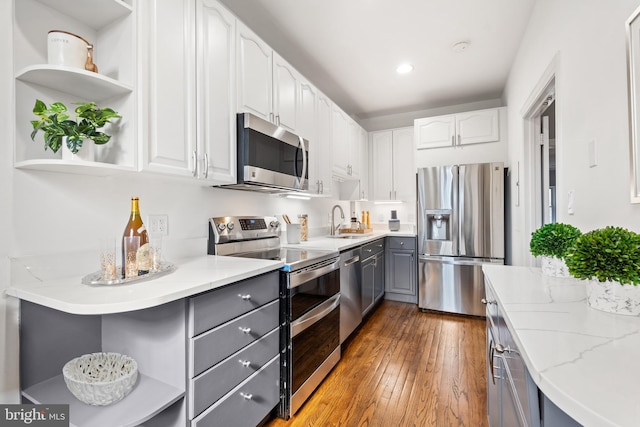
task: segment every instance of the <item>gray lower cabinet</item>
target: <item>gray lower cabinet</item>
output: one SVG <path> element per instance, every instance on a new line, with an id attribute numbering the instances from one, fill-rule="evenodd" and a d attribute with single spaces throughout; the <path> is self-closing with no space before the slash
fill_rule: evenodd
<path id="1" fill-rule="evenodd" d="M 385 292 L 385 299 L 413 303 L 417 303 L 417 270 L 416 237 L 388 237 L 386 248 L 386 269 Z"/>
<path id="2" fill-rule="evenodd" d="M 487 334 L 487 403 L 489 427 L 541 427 L 538 399 L 538 389 L 529 374 L 518 348 L 513 340 L 504 320 L 501 312 L 490 289 L 486 289 L 485 301 L 487 306 L 486 314 Z"/>
<path id="3" fill-rule="evenodd" d="M 279 378 L 280 374 L 279 349 L 279 272 L 272 272 L 196 296 L 189 299 L 188 382 L 188 417 L 193 427 L 232 426 L 251 426 L 259 424 L 279 402 Z"/>
<path id="4" fill-rule="evenodd" d="M 528 372 L 521 354 L 508 328 L 489 284 L 485 284 L 485 294 L 487 335 L 487 414 L 489 427 L 579 427 L 580 425 L 552 402 L 540 391 Z"/>
<path id="5" fill-rule="evenodd" d="M 384 295 L 385 265 L 385 248 L 384 239 L 380 239 L 362 246 L 361 253 L 361 296 L 362 314 L 363 316 L 370 312 L 376 302 L 380 300 Z"/>

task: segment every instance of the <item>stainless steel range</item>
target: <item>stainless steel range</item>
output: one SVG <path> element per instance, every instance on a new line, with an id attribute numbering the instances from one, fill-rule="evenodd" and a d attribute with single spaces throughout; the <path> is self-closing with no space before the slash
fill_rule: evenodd
<path id="1" fill-rule="evenodd" d="M 326 250 L 308 250 L 299 248 L 281 247 L 279 236 L 280 222 L 274 217 L 219 217 L 210 219 L 208 254 L 282 260 L 285 264 L 280 273 L 281 321 L 281 401 L 278 415 L 287 420 L 299 409 L 340 359 L 340 285 L 339 252 Z"/>

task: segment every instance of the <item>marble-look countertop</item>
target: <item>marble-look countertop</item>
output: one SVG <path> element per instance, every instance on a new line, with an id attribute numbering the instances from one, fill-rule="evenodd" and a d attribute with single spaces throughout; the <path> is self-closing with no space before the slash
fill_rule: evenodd
<path id="1" fill-rule="evenodd" d="M 282 261 L 265 260 L 225 256 L 206 255 L 206 238 L 186 242 L 163 244 L 163 251 L 168 245 L 168 259 L 176 266 L 176 270 L 166 275 L 148 280 L 116 285 L 86 285 L 81 283 L 83 277 L 97 269 L 97 254 L 90 251 L 79 253 L 67 253 L 11 259 L 11 285 L 4 292 L 8 295 L 72 314 L 97 315 L 139 310 L 156 306 L 220 287 L 280 268 L 284 265 Z M 282 246 L 305 249 L 321 249 L 341 252 L 387 236 L 410 237 L 416 236 L 412 231 L 401 231 L 376 230 L 363 235 L 354 235 L 347 238 L 313 237 L 299 244 L 292 244 L 282 241 Z"/>
<path id="2" fill-rule="evenodd" d="M 12 271 L 12 285 L 5 291 L 8 295 L 72 314 L 97 315 L 124 312 L 144 309 L 156 306 L 220 287 L 264 273 L 278 269 L 283 266 L 283 261 L 276 261 L 220 256 L 203 255 L 198 257 L 182 260 L 176 263 L 177 269 L 169 274 L 154 279 L 117 285 L 86 285 L 81 283 L 82 274 L 59 274 L 43 265 L 40 260 L 22 260 L 14 262 L 22 267 L 18 271 Z"/>
<path id="3" fill-rule="evenodd" d="M 640 317 L 612 314 L 590 308 L 586 302 L 586 289 L 572 289 L 572 284 L 586 284 L 573 278 L 565 279 L 543 276 L 539 268 L 489 265 L 484 265 L 483 269 L 488 286 L 493 290 L 500 309 L 534 381 L 542 392 L 561 409 L 583 426 L 640 426 Z"/>

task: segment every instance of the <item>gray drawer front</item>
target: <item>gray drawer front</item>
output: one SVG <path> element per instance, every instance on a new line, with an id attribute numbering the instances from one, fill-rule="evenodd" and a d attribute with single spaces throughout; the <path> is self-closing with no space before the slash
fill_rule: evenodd
<path id="1" fill-rule="evenodd" d="M 279 297 L 279 271 L 270 273 L 249 279 L 191 298 L 190 305 L 190 332 L 192 337 L 250 311 Z"/>
<path id="2" fill-rule="evenodd" d="M 387 247 L 390 249 L 399 249 L 416 250 L 416 239 L 413 237 L 389 237 L 387 243 Z"/>
<path id="3" fill-rule="evenodd" d="M 279 403 L 280 393 L 280 369 L 279 356 L 276 356 L 262 369 L 249 378 L 225 397 L 207 410 L 191 423 L 191 427 L 244 427 L 257 425 Z M 251 395 L 251 400 L 240 394 Z"/>
<path id="4" fill-rule="evenodd" d="M 191 357 L 192 377 L 197 375 L 244 347 L 250 344 L 273 329 L 278 327 L 279 321 L 279 299 L 258 309 L 191 339 L 191 347 L 190 351 Z M 243 332 L 240 328 L 245 329 L 249 328 L 251 332 Z"/>
<path id="5" fill-rule="evenodd" d="M 256 372 L 264 365 L 275 356 L 279 354 L 279 329 L 277 328 L 243 349 L 191 381 L 190 388 L 190 411 L 189 418 L 192 419 L 214 403 L 247 378 Z M 244 366 L 242 362 L 246 364 L 250 362 L 249 366 Z"/>
<path id="6" fill-rule="evenodd" d="M 382 251 L 384 251 L 385 246 L 384 239 L 380 239 L 370 243 L 366 244 L 362 246 L 361 253 L 361 260 L 365 259 Z"/>

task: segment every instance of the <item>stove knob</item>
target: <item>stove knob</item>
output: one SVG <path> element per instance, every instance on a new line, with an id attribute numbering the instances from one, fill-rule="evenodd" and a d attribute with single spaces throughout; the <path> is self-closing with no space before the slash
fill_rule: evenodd
<path id="1" fill-rule="evenodd" d="M 231 231 L 234 229 L 234 223 L 229 223 L 227 224 L 227 228 L 230 232 Z"/>
<path id="2" fill-rule="evenodd" d="M 220 223 L 217 225 L 217 229 L 221 232 L 225 230 L 226 226 L 224 223 Z"/>
<path id="3" fill-rule="evenodd" d="M 273 221 L 271 221 L 269 225 L 270 227 L 275 228 L 279 227 L 280 224 L 279 221 L 275 220 Z"/>

